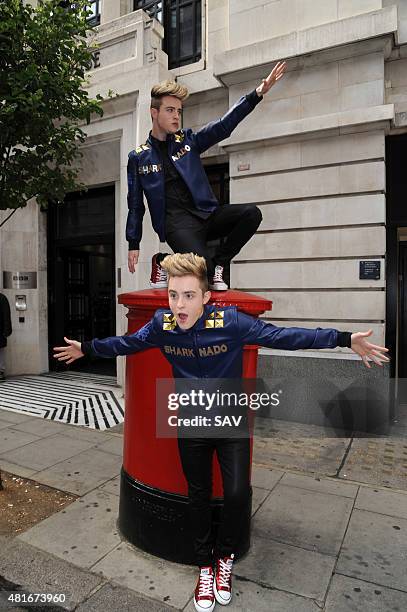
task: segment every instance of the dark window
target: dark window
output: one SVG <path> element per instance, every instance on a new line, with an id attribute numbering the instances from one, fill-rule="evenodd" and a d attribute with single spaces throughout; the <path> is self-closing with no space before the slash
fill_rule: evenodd
<path id="1" fill-rule="evenodd" d="M 168 64 L 170 69 L 196 62 L 201 58 L 201 0 L 162 0 L 158 1 L 146 0 L 134 0 L 134 10 L 143 9 L 151 16 L 156 18 L 161 22 L 164 27 L 164 34 L 163 49 L 168 55 Z"/>
<path id="2" fill-rule="evenodd" d="M 100 12 L 101 0 L 90 0 L 87 5 L 91 12 L 87 20 L 90 26 L 95 26 L 100 24 L 101 17 Z M 58 4 L 61 8 L 68 10 L 72 9 L 77 8 L 77 4 L 69 0 L 61 0 Z"/>
<path id="3" fill-rule="evenodd" d="M 101 0 L 93 0 L 88 3 L 89 4 L 89 8 L 92 12 L 93 13 L 89 16 L 88 21 L 90 25 L 95 26 L 100 24 L 100 10 Z"/>
<path id="4" fill-rule="evenodd" d="M 144 9 L 151 17 L 154 17 L 163 24 L 163 1 L 151 0 L 134 0 L 134 10 Z"/>

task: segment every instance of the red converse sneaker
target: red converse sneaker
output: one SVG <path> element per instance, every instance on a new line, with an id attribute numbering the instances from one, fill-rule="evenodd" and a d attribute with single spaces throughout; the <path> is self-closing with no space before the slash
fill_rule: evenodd
<path id="1" fill-rule="evenodd" d="M 217 559 L 215 571 L 215 579 L 213 588 L 215 597 L 217 602 L 222 605 L 226 605 L 230 603 L 232 596 L 232 569 L 234 557 L 234 553 L 228 557 Z"/>
<path id="2" fill-rule="evenodd" d="M 212 281 L 209 286 L 211 290 L 219 291 L 223 291 L 228 289 L 228 285 L 224 282 L 223 276 L 223 272 L 224 270 L 223 266 L 217 265 L 215 269 L 214 275 Z"/>
<path id="3" fill-rule="evenodd" d="M 153 288 L 167 288 L 168 284 L 167 274 L 157 261 L 157 256 L 160 254 L 156 253 L 152 258 L 152 268 L 150 280 L 150 286 Z"/>
<path id="4" fill-rule="evenodd" d="M 212 612 L 215 606 L 215 599 L 213 590 L 214 578 L 213 568 L 210 566 L 200 567 L 200 572 L 194 596 L 194 603 L 195 609 L 199 612 Z"/>

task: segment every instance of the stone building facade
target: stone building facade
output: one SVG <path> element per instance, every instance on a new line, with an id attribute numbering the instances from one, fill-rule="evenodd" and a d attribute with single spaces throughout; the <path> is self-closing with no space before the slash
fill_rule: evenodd
<path id="1" fill-rule="evenodd" d="M 166 247 L 159 244 L 146 213 L 138 272 L 133 276 L 127 272 L 127 244 L 124 238 L 127 209 L 126 167 L 128 151 L 145 141 L 150 128 L 149 95 L 153 83 L 174 77 L 187 86 L 191 94 L 184 106 L 183 125 L 197 129 L 222 114 L 242 95 L 257 86 L 278 60 L 288 60 L 287 74 L 227 139 L 202 155 L 205 165 L 229 165 L 230 203 L 253 202 L 260 206 L 264 218 L 258 232 L 231 265 L 231 287 L 265 296 L 273 301 L 273 308 L 263 316 L 277 325 L 335 327 L 341 330 L 374 330 L 373 340 L 392 348 L 392 366 L 374 376 L 402 375 L 400 360 L 407 355 L 402 341 L 407 319 L 401 304 L 404 289 L 400 279 L 401 255 L 407 232 L 407 214 L 402 208 L 403 172 L 397 168 L 398 151 L 403 149 L 407 123 L 407 3 L 402 0 L 201 0 L 200 10 L 201 59 L 169 69 L 168 55 L 162 48 L 166 35 L 164 26 L 150 14 L 161 3 L 145 2 L 145 9 L 133 10 L 138 3 L 128 0 L 105 0 L 99 4 L 100 23 L 95 31 L 100 47 L 90 78 L 90 95 L 114 90 L 116 96 L 104 103 L 104 115 L 88 125 L 80 178 L 91 188 L 110 185 L 114 193 L 115 224 L 114 268 L 115 294 L 147 287 L 152 254 Z M 1 231 L 0 270 L 37 270 L 37 288 L 26 290 L 29 306 L 25 324 L 19 324 L 15 310 L 15 330 L 8 354 L 9 373 L 40 372 L 48 370 L 48 347 L 47 230 L 47 217 L 33 205 L 17 212 Z M 261 373 L 269 373 L 272 361 L 278 372 L 290 372 L 292 364 L 305 375 L 311 372 L 361 372 L 361 366 L 348 349 L 316 352 L 261 351 Z M 127 324 L 122 306 L 116 306 L 116 334 L 124 333 Z M 374 261 L 377 278 L 369 278 L 369 262 Z M 4 289 L 13 304 L 16 290 Z M 185 21 L 185 38 L 191 24 Z M 389 175 L 392 180 L 389 201 Z"/>

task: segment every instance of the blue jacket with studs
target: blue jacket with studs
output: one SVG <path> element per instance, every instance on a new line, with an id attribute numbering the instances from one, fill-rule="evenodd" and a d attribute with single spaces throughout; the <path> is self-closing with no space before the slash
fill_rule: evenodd
<path id="1" fill-rule="evenodd" d="M 334 348 L 338 346 L 351 346 L 351 333 L 329 328 L 319 328 L 313 329 L 290 327 L 292 328 L 277 327 L 262 320 L 238 311 L 235 306 L 220 307 L 213 305 L 205 305 L 203 314 L 190 330 L 180 330 L 170 309 L 158 309 L 152 319 L 135 333 L 123 336 L 96 339 L 82 343 L 82 353 L 107 358 L 136 353 L 151 348 L 159 348 L 171 365 L 175 378 L 242 378 L 243 345 L 256 345 L 272 348 L 289 350 Z"/>
<path id="2" fill-rule="evenodd" d="M 219 204 L 212 190 L 199 155 L 215 144 L 229 137 L 238 124 L 252 111 L 262 98 L 254 90 L 248 94 L 243 96 L 219 119 L 211 122 L 196 132 L 189 128 L 179 130 L 175 133 L 167 136 L 169 157 L 190 191 L 195 205 L 200 210 L 212 212 Z M 127 170 L 128 190 L 128 213 L 126 229 L 126 236 L 130 250 L 138 250 L 142 235 L 142 225 L 145 208 L 143 197 L 144 191 L 150 212 L 152 224 L 161 241 L 165 242 L 165 182 L 161 154 L 151 137 L 151 131 L 146 142 L 129 153 Z"/>

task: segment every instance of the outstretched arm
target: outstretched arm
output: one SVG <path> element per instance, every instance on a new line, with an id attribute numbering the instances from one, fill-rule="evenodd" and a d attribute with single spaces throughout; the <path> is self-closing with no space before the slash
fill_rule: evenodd
<path id="1" fill-rule="evenodd" d="M 63 337 L 68 346 L 54 347 L 54 357 L 60 361 L 64 361 L 69 364 L 85 355 L 92 355 L 100 357 L 111 358 L 123 355 L 127 355 L 131 354 L 159 346 L 158 340 L 152 326 L 151 321 L 133 334 L 122 336 L 109 337 L 104 339 L 94 339 L 90 341 L 80 342 Z"/>
<path id="2" fill-rule="evenodd" d="M 263 79 L 261 84 L 250 93 L 241 97 L 227 112 L 223 117 L 209 123 L 195 133 L 191 134 L 193 140 L 197 149 L 201 153 L 217 143 L 229 137 L 232 132 L 236 127 L 255 107 L 261 100 L 263 95 L 268 92 L 273 85 L 283 76 L 286 69 L 286 62 L 278 62 L 270 73 L 267 78 Z"/>
<path id="3" fill-rule="evenodd" d="M 368 360 L 370 359 L 380 366 L 390 360 L 386 355 L 389 349 L 377 345 L 371 344 L 366 338 L 372 334 L 372 330 L 357 333 L 341 332 L 332 328 L 317 328 L 313 329 L 294 327 L 278 327 L 240 312 L 238 312 L 238 325 L 241 339 L 243 344 L 255 344 L 266 347 L 287 350 L 335 348 L 339 346 L 351 348 L 355 353 L 361 356 L 365 366 L 370 367 Z"/>

